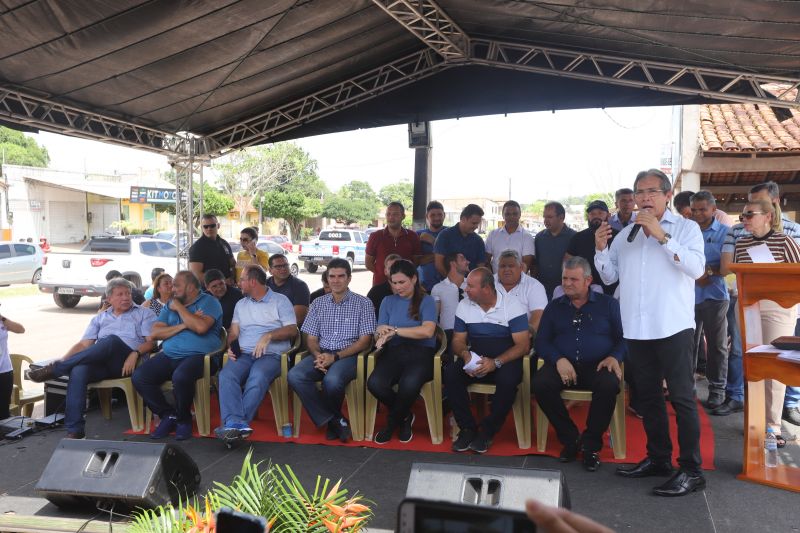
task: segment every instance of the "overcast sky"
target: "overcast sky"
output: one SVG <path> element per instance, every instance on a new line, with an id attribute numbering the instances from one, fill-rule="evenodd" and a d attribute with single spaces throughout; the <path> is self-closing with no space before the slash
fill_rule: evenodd
<path id="1" fill-rule="evenodd" d="M 638 170 L 659 166 L 663 147 L 673 141 L 672 107 L 649 107 L 525 113 L 433 122 L 433 198 L 476 196 L 507 198 L 510 179 L 512 196 L 523 204 L 538 199 L 558 199 L 572 195 L 608 191 L 631 184 Z M 414 154 L 408 147 L 407 125 L 400 125 L 299 139 L 298 143 L 318 161 L 320 177 L 334 190 L 350 180 L 367 180 L 377 192 L 383 185 L 413 178 Z M 49 150 L 52 168 L 100 173 L 138 174 L 138 169 L 169 169 L 165 157 L 138 150 L 46 133 L 34 136 Z"/>

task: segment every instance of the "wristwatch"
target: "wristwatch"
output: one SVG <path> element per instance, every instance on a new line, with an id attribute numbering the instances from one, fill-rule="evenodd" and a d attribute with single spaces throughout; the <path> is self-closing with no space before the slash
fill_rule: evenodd
<path id="1" fill-rule="evenodd" d="M 666 232 L 664 236 L 662 239 L 658 241 L 660 245 L 666 245 L 671 238 L 672 237 L 671 234 L 667 233 Z"/>
<path id="2" fill-rule="evenodd" d="M 713 276 L 714 276 L 714 271 L 712 267 L 711 266 L 707 266 L 706 269 L 706 275 L 710 277 Z"/>
<path id="3" fill-rule="evenodd" d="M 503 363 L 499 358 L 495 358 L 494 361 L 494 362 L 496 369 L 500 369 L 503 365 Z"/>

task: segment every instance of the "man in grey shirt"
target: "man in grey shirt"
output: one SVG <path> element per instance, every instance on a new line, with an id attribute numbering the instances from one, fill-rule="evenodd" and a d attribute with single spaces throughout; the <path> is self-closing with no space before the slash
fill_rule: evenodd
<path id="1" fill-rule="evenodd" d="M 546 230 L 538 233 L 535 238 L 535 246 L 536 278 L 544 285 L 548 300 L 552 299 L 554 289 L 561 284 L 562 264 L 571 239 L 576 231 L 566 226 L 564 222 L 565 218 L 565 208 L 558 202 L 550 202 L 545 205 L 543 217 Z"/>
<path id="2" fill-rule="evenodd" d="M 286 296 L 270 290 L 267 284 L 266 272 L 258 264 L 247 264 L 243 269 L 239 283 L 246 297 L 237 301 L 228 338 L 229 345 L 238 339 L 241 352 L 238 356 L 230 352 L 228 362 L 219 375 L 219 396 L 222 425 L 215 430 L 215 435 L 226 441 L 247 438 L 252 432 L 249 423 L 255 416 L 259 407 L 271 384 L 281 373 L 280 354 L 290 348 L 293 339 L 297 336 L 296 317 L 292 305 Z"/>

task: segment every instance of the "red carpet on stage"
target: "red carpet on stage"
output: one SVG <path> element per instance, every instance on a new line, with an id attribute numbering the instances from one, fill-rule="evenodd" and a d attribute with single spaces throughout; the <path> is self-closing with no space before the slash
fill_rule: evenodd
<path id="1" fill-rule="evenodd" d="M 449 415 L 445 418 L 444 441 L 437 446 L 431 443 L 423 401 L 419 400 L 415 404 L 414 438 L 405 445 L 395 438 L 386 444 L 379 445 L 367 440 L 344 443 L 325 440 L 325 428 L 316 428 L 303 410 L 300 437 L 287 439 L 277 434 L 271 403 L 267 397 L 264 401 L 257 417 L 250 425 L 255 431 L 248 440 L 264 442 L 292 442 L 302 444 L 318 444 L 336 446 L 358 446 L 401 450 L 452 453 L 449 422 Z M 604 448 L 601 452 L 601 460 L 610 463 L 636 463 L 646 456 L 646 438 L 641 420 L 626 411 L 627 458 L 623 460 L 616 460 L 608 444 L 609 434 L 605 436 Z M 535 422 L 535 405 L 532 405 L 532 427 L 534 431 L 531 449 L 523 450 L 518 447 L 513 417 L 510 412 L 501 431 L 496 436 L 487 455 L 510 456 L 540 454 L 536 447 Z M 702 406 L 698 402 L 701 430 L 701 450 L 704 470 L 714 470 L 714 435 L 709 419 Z M 584 429 L 589 402 L 580 402 L 569 410 L 579 428 Z M 550 425 L 545 454 L 556 458 L 562 449 L 553 429 Z M 677 460 L 677 429 L 674 412 L 667 401 L 670 423 L 670 431 L 674 448 L 674 459 Z M 216 396 L 212 394 L 211 405 L 211 428 L 219 426 L 219 408 Z M 378 411 L 375 427 L 375 431 L 382 429 L 386 414 L 385 408 Z"/>

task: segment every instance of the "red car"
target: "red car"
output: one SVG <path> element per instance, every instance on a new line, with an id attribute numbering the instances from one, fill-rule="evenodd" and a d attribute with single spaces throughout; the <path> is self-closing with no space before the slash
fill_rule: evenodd
<path id="1" fill-rule="evenodd" d="M 278 244 L 288 253 L 293 252 L 293 246 L 289 239 L 285 236 L 281 235 L 268 235 L 264 236 L 260 236 L 258 240 L 266 240 L 274 242 Z"/>

